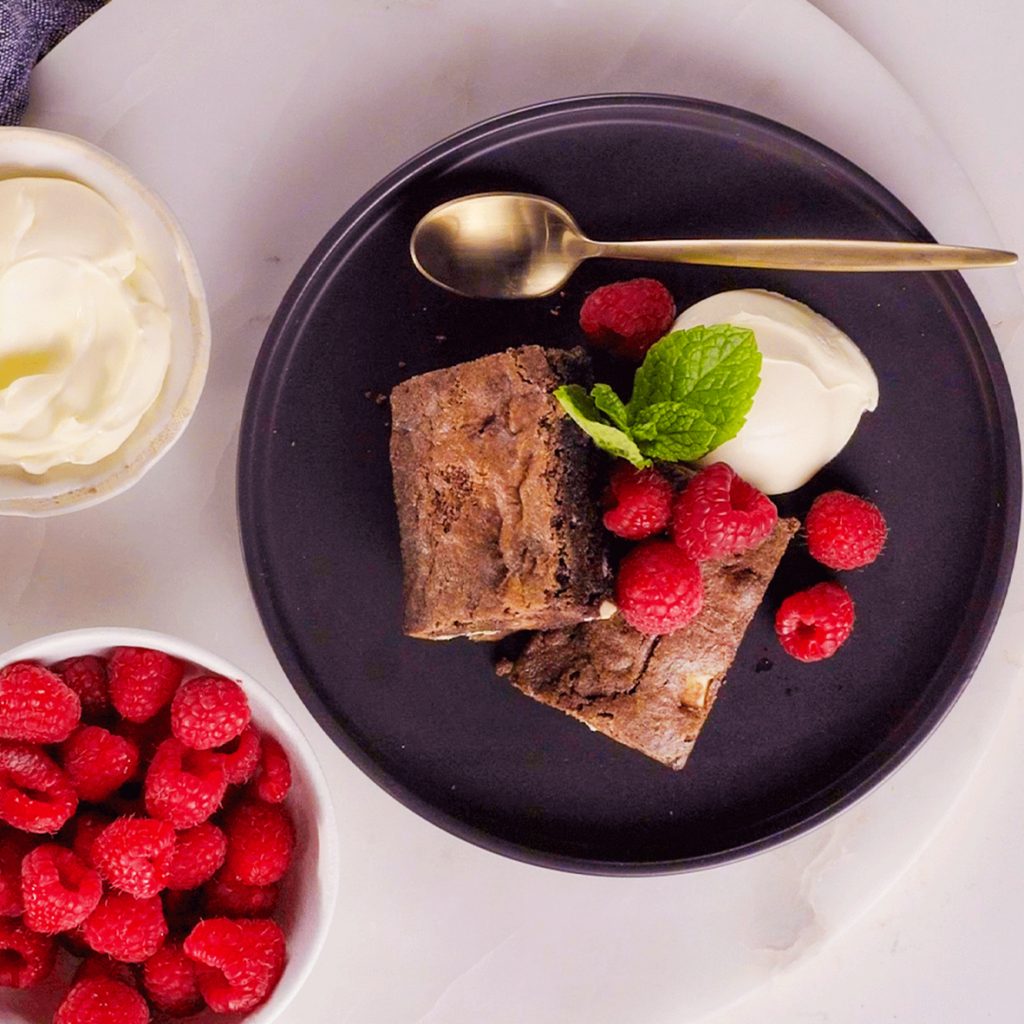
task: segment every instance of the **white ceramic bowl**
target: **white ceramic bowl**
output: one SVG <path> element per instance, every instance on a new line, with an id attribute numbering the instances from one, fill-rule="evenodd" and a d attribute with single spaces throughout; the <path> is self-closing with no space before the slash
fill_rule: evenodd
<path id="1" fill-rule="evenodd" d="M 247 694 L 256 726 L 278 738 L 291 760 L 293 784 L 285 804 L 295 823 L 297 841 L 293 864 L 283 885 L 275 918 L 286 934 L 289 959 L 281 980 L 268 1001 L 243 1019 L 249 1024 L 266 1024 L 278 1020 L 308 977 L 323 946 L 334 910 L 338 891 L 339 854 L 337 828 L 326 778 L 311 748 L 293 720 L 273 696 L 253 678 L 217 656 L 193 644 L 164 634 L 134 629 L 96 627 L 55 634 L 26 643 L 0 655 L 0 667 L 18 660 L 35 660 L 47 665 L 68 657 L 85 654 L 105 654 L 115 646 L 137 646 L 159 649 L 201 668 L 239 681 Z M 48 1024 L 64 991 L 59 984 L 44 983 L 36 989 L 19 992 L 0 988 L 0 1019 L 6 1024 Z M 236 1015 L 226 1018 L 207 1012 L 188 1020 L 201 1024 L 240 1019 Z"/>
<path id="2" fill-rule="evenodd" d="M 136 246 L 162 287 L 172 322 L 172 359 L 161 394 L 128 440 L 114 454 L 91 466 L 59 466 L 38 477 L 13 468 L 0 468 L 0 515 L 51 516 L 94 505 L 127 489 L 166 453 L 184 430 L 193 413 L 205 382 L 209 359 L 210 333 L 208 309 L 195 257 L 181 229 L 165 204 L 109 154 L 75 137 L 39 129 L 0 127 L 0 179 L 21 176 L 47 176 L 73 179 L 90 186 L 123 213 L 134 234 Z"/>

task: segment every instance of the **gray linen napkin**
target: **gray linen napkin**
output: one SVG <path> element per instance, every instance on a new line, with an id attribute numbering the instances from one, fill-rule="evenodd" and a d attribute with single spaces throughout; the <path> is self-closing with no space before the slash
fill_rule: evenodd
<path id="1" fill-rule="evenodd" d="M 29 75 L 37 60 L 102 5 L 106 0 L 0 0 L 0 125 L 11 125 L 19 123 L 28 100 Z"/>

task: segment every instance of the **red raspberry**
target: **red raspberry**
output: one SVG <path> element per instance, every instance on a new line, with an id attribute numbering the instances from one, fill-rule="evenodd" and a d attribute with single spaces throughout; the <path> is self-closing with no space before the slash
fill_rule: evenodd
<path id="1" fill-rule="evenodd" d="M 102 877 L 114 887 L 139 899 L 146 899 L 156 895 L 165 888 L 175 849 L 175 831 L 169 823 L 147 818 L 120 817 L 108 826 L 93 843 L 92 856 Z"/>
<path id="2" fill-rule="evenodd" d="M 244 801 L 232 809 L 226 817 L 227 852 L 223 870 L 226 878 L 255 886 L 265 886 L 279 881 L 287 871 L 295 844 L 295 834 L 291 819 L 283 807 L 252 801 Z"/>
<path id="3" fill-rule="evenodd" d="M 244 917 L 249 918 L 269 916 L 276 907 L 280 887 L 276 884 L 265 886 L 251 886 L 226 878 L 220 873 L 204 887 L 203 894 L 204 898 L 203 909 L 207 916 Z"/>
<path id="4" fill-rule="evenodd" d="M 641 362 L 650 346 L 667 333 L 676 315 L 675 303 L 665 286 L 653 279 L 637 278 L 600 287 L 588 295 L 581 308 L 579 320 L 581 328 L 594 346 L 610 350 L 614 355 L 637 362 Z"/>
<path id="5" fill-rule="evenodd" d="M 83 980 L 73 985 L 58 1008 L 53 1019 L 53 1024 L 148 1024 L 150 1019 L 149 1010 L 145 1000 L 136 989 L 120 981 L 103 977 L 96 977 Z"/>
<path id="6" fill-rule="evenodd" d="M 677 546 L 698 561 L 714 559 L 736 554 L 758 546 L 773 531 L 778 519 L 777 508 L 766 496 L 741 478 L 726 463 L 716 463 L 700 471 L 676 498 L 672 515 L 672 536 Z"/>
<path id="7" fill-rule="evenodd" d="M 34 931 L 46 934 L 54 934 L 72 929 L 83 923 L 96 908 L 102 895 L 102 882 L 97 872 L 88 866 L 70 850 L 56 844 L 48 843 L 39 846 L 23 858 L 21 875 L 25 925 Z"/>
<path id="8" fill-rule="evenodd" d="M 253 726 L 248 726 L 240 735 L 223 746 L 216 749 L 215 753 L 222 758 L 227 780 L 230 785 L 241 785 L 249 781 L 255 773 L 259 764 L 261 744 L 261 738 Z"/>
<path id="9" fill-rule="evenodd" d="M 776 615 L 775 629 L 782 648 L 794 658 L 807 663 L 831 657 L 852 633 L 855 616 L 854 603 L 845 588 L 834 582 L 824 582 L 790 596 L 783 601 Z"/>
<path id="10" fill-rule="evenodd" d="M 80 799 L 97 802 L 104 800 L 135 775 L 139 761 L 138 749 L 130 741 L 99 726 L 88 725 L 77 728 L 62 745 L 60 751 L 61 762 Z"/>
<path id="11" fill-rule="evenodd" d="M 258 772 L 251 790 L 258 799 L 268 803 L 280 803 L 287 797 L 291 784 L 291 767 L 286 753 L 279 741 L 264 733 L 260 738 L 260 760 Z"/>
<path id="12" fill-rule="evenodd" d="M 689 622 L 702 609 L 704 593 L 703 581 L 698 564 L 670 542 L 654 540 L 636 546 L 621 562 L 616 583 L 616 600 L 620 610 L 629 625 L 640 632 L 654 635 L 670 633 Z"/>
<path id="13" fill-rule="evenodd" d="M 72 849 L 86 865 L 96 868 L 96 864 L 93 855 L 93 845 L 96 839 L 114 819 L 104 812 L 93 810 L 84 810 L 73 819 L 71 825 L 70 844 Z"/>
<path id="14" fill-rule="evenodd" d="M 213 752 L 192 750 L 172 736 L 160 744 L 148 769 L 145 782 L 145 807 L 151 816 L 169 821 L 176 829 L 186 829 L 205 821 L 219 808 L 226 791 L 227 783 L 223 758 Z"/>
<path id="15" fill-rule="evenodd" d="M 67 659 L 51 667 L 51 671 L 61 677 L 64 683 L 78 695 L 81 705 L 83 718 L 102 719 L 112 711 L 106 662 L 101 658 L 93 656 L 83 656 Z"/>
<path id="16" fill-rule="evenodd" d="M 265 1001 L 276 985 L 283 971 L 286 958 L 285 938 L 280 928 L 269 919 L 232 921 L 224 918 L 212 918 L 199 923 L 184 941 L 184 952 L 196 963 L 199 988 L 208 1006 L 216 1013 L 249 1011 Z"/>
<path id="17" fill-rule="evenodd" d="M 21 867 L 23 858 L 28 854 L 37 841 L 26 833 L 0 826 L 0 905 L 0 917 L 20 917 L 24 911 L 21 888 Z"/>
<path id="18" fill-rule="evenodd" d="M 841 491 L 832 491 L 821 495 L 814 501 L 806 518 L 805 527 L 809 552 L 817 561 L 835 570 L 850 570 L 865 566 L 875 561 L 885 544 L 887 533 L 886 521 L 878 507 L 863 498 Z"/>
<path id="19" fill-rule="evenodd" d="M 24 831 L 36 833 L 56 833 L 73 814 L 77 805 L 77 797 L 70 781 L 62 770 L 39 748 L 17 743 L 0 742 L 0 820 Z"/>
<path id="20" fill-rule="evenodd" d="M 83 959 L 72 978 L 72 985 L 84 980 L 96 978 L 107 978 L 121 982 L 132 987 L 136 987 L 136 978 L 130 965 L 107 956 L 89 952 L 87 945 Z"/>
<path id="21" fill-rule="evenodd" d="M 107 892 L 84 925 L 84 936 L 91 949 L 125 962 L 136 963 L 148 959 L 162 944 L 168 932 L 160 898 L 137 899 L 125 893 Z"/>
<path id="22" fill-rule="evenodd" d="M 165 917 L 171 931 L 176 934 L 187 934 L 198 922 L 203 915 L 203 890 L 180 891 L 167 889 L 162 895 Z"/>
<path id="23" fill-rule="evenodd" d="M 173 734 L 186 745 L 194 749 L 205 750 L 220 747 L 238 737 L 249 724 L 250 710 L 245 693 L 237 682 L 218 676 L 200 676 L 187 681 L 177 691 L 171 704 L 171 724 Z"/>
<path id="24" fill-rule="evenodd" d="M 81 716 L 81 705 L 77 694 L 52 672 L 37 665 L 23 662 L 10 665 L 0 670 L 0 738 L 35 743 L 55 743 L 64 740 L 79 723 Z"/>
<path id="25" fill-rule="evenodd" d="M 222 866 L 226 855 L 227 841 L 225 834 L 211 822 L 205 822 L 177 834 L 175 848 L 167 876 L 167 887 L 174 890 L 191 890 L 199 887 L 211 879 Z"/>
<path id="26" fill-rule="evenodd" d="M 50 974 L 55 962 L 56 946 L 52 937 L 39 934 L 28 929 L 19 922 L 0 920 L 0 986 L 21 989 L 36 985 Z"/>
<path id="27" fill-rule="evenodd" d="M 144 722 L 151 718 L 170 702 L 183 677 L 185 667 L 181 661 L 163 652 L 143 648 L 124 647 L 113 650 L 108 666 L 110 693 L 113 705 L 122 717 L 133 722 Z"/>
<path id="28" fill-rule="evenodd" d="M 669 523 L 674 492 L 670 483 L 655 469 L 639 470 L 625 462 L 618 462 L 612 472 L 609 485 L 604 497 L 605 511 L 603 519 L 604 527 L 617 536 L 632 540 L 641 540 L 664 530 Z"/>
<path id="29" fill-rule="evenodd" d="M 143 964 L 142 985 L 147 997 L 154 1008 L 173 1017 L 190 1016 L 203 1008 L 203 999 L 197 983 L 195 963 L 184 953 L 181 943 L 168 942 Z"/>

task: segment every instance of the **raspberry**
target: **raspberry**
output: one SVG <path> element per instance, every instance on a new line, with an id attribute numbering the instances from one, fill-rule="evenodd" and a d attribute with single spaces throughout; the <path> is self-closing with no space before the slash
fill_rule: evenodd
<path id="1" fill-rule="evenodd" d="M 225 877 L 220 873 L 203 888 L 203 910 L 207 916 L 243 917 L 250 918 L 270 915 L 275 908 L 279 894 L 279 886 L 275 884 L 264 886 L 251 886 Z"/>
<path id="2" fill-rule="evenodd" d="M 824 582 L 790 596 L 783 601 L 776 615 L 775 627 L 778 638 L 784 650 L 793 657 L 804 662 L 818 661 L 832 656 L 851 634 L 855 617 L 854 603 L 845 588 L 834 582 Z"/>
<path id="3" fill-rule="evenodd" d="M 184 952 L 180 943 L 168 942 L 143 964 L 142 984 L 147 997 L 154 1008 L 174 1017 L 190 1016 L 203 1008 L 203 999 L 198 987 L 195 964 Z"/>
<path id="4" fill-rule="evenodd" d="M 821 495 L 814 501 L 806 518 L 805 527 L 809 552 L 817 561 L 835 570 L 849 570 L 863 567 L 875 561 L 884 546 L 887 534 L 886 522 L 880 510 L 872 503 L 860 497 L 841 491 L 832 491 Z"/>
<path id="5" fill-rule="evenodd" d="M 219 755 L 206 751 L 194 751 L 184 746 L 179 739 L 172 737 L 160 744 L 150 764 L 145 781 L 145 807 L 151 816 L 169 821 L 176 829 L 186 829 L 205 821 L 217 810 L 223 799 L 227 785 L 223 760 Z"/>
<path id="6" fill-rule="evenodd" d="M 21 873 L 22 894 L 24 905 L 24 924 L 32 930 L 45 934 L 54 934 L 72 929 L 82 924 L 97 906 L 102 895 L 102 883 L 99 875 L 70 850 L 56 844 L 49 843 L 38 846 L 23 858 Z"/>
<path id="7" fill-rule="evenodd" d="M 58 1008 L 53 1019 L 53 1024 L 148 1024 L 150 1019 L 149 1010 L 145 1000 L 136 989 L 120 981 L 104 977 L 94 977 L 80 981 L 73 985 Z"/>
<path id="8" fill-rule="evenodd" d="M 0 820 L 24 831 L 36 833 L 55 833 L 71 817 L 77 807 L 77 797 L 68 777 L 41 749 L 23 744 L 0 742 Z"/>
<path id="9" fill-rule="evenodd" d="M 295 833 L 290 817 L 281 806 L 249 801 L 244 801 L 231 810 L 226 817 L 227 852 L 223 870 L 226 878 L 239 881 L 247 885 L 263 886 L 278 882 L 287 871 L 295 844 Z"/>
<path id="10" fill-rule="evenodd" d="M 103 878 L 114 887 L 139 899 L 146 899 L 156 895 L 165 888 L 174 853 L 175 841 L 174 828 L 165 821 L 143 818 L 120 817 L 110 824 L 93 843 L 92 856 Z"/>
<path id="11" fill-rule="evenodd" d="M 613 470 L 604 499 L 606 510 L 603 519 L 604 527 L 617 536 L 632 540 L 644 539 L 665 529 L 669 522 L 674 492 L 672 486 L 660 473 L 653 469 L 638 470 L 626 462 L 619 462 Z"/>
<path id="12" fill-rule="evenodd" d="M 49 975 L 55 963 L 56 947 L 53 938 L 31 931 L 18 922 L 0 920 L 0 986 L 20 989 L 34 986 Z"/>
<path id="13" fill-rule="evenodd" d="M 136 980 L 131 967 L 127 964 L 107 956 L 88 952 L 88 946 L 83 959 L 72 978 L 72 985 L 84 980 L 95 978 L 106 978 L 115 980 L 136 988 Z"/>
<path id="14" fill-rule="evenodd" d="M 33 837 L 13 829 L 2 827 L 0 834 L 0 917 L 20 917 L 24 911 L 21 888 L 21 867 L 23 858 L 33 847 L 36 842 Z"/>
<path id="15" fill-rule="evenodd" d="M 142 962 L 152 956 L 162 944 L 168 932 L 160 898 L 138 899 L 125 893 L 107 892 L 84 925 L 84 936 L 91 949 L 128 963 Z"/>
<path id="16" fill-rule="evenodd" d="M 77 728 L 62 745 L 60 751 L 61 762 L 80 799 L 91 801 L 101 801 L 108 797 L 135 774 L 139 760 L 138 750 L 130 741 L 99 726 L 87 725 Z"/>
<path id="17" fill-rule="evenodd" d="M 581 328 L 594 346 L 607 349 L 617 356 L 639 362 L 643 359 L 650 346 L 667 333 L 676 315 L 675 303 L 665 286 L 653 279 L 637 278 L 600 287 L 588 295 L 581 308 L 579 320 Z"/>
<path id="18" fill-rule="evenodd" d="M 103 812 L 92 810 L 87 810 L 82 812 L 72 821 L 71 828 L 70 844 L 72 849 L 86 865 L 96 868 L 96 864 L 93 855 L 93 845 L 96 839 L 114 819 L 109 815 Z"/>
<path id="19" fill-rule="evenodd" d="M 55 743 L 64 740 L 79 723 L 81 716 L 81 705 L 77 694 L 62 682 L 59 676 L 40 666 L 29 663 L 16 663 L 0 670 L 0 738 L 35 743 Z"/>
<path id="20" fill-rule="evenodd" d="M 244 1012 L 255 1008 L 269 996 L 283 972 L 286 958 L 285 937 L 276 923 L 266 919 L 233 921 L 223 918 L 212 918 L 199 923 L 184 941 L 184 952 L 196 963 L 199 988 L 208 1006 L 216 1013 Z"/>
<path id="21" fill-rule="evenodd" d="M 759 546 L 775 527 L 778 517 L 776 506 L 762 493 L 742 479 L 726 463 L 716 463 L 700 471 L 676 498 L 672 515 L 672 536 L 676 545 L 693 558 L 700 561 L 733 555 Z"/>
<path id="22" fill-rule="evenodd" d="M 280 803 L 287 797 L 291 784 L 291 769 L 288 757 L 279 741 L 265 734 L 260 737 L 260 760 L 258 772 L 251 789 L 257 798 L 268 803 Z"/>
<path id="23" fill-rule="evenodd" d="M 151 718 L 170 702 L 183 677 L 185 665 L 177 659 L 163 652 L 143 648 L 124 647 L 113 650 L 108 666 L 110 693 L 113 705 L 122 717 L 133 722 L 144 722 Z"/>
<path id="24" fill-rule="evenodd" d="M 700 610 L 703 604 L 704 588 L 700 568 L 694 560 L 668 541 L 648 541 L 633 549 L 621 562 L 616 583 L 616 601 L 626 621 L 639 632 L 656 635 L 672 632 L 689 622 Z"/>
<path id="25" fill-rule="evenodd" d="M 205 750 L 221 746 L 238 737 L 249 724 L 250 710 L 245 693 L 237 682 L 218 676 L 200 676 L 187 681 L 177 691 L 171 704 L 171 724 L 173 734 L 186 745 L 194 749 Z"/>
<path id="26" fill-rule="evenodd" d="M 112 711 L 106 662 L 101 658 L 93 656 L 84 656 L 67 659 L 51 667 L 51 671 L 60 676 L 64 683 L 79 696 L 83 718 L 102 719 Z"/>
<path id="27" fill-rule="evenodd" d="M 208 821 L 177 834 L 174 851 L 167 876 L 167 887 L 176 890 L 189 890 L 197 888 L 212 878 L 224 863 L 227 847 L 226 835 L 217 827 Z"/>
<path id="28" fill-rule="evenodd" d="M 240 785 L 249 781 L 255 773 L 259 764 L 261 745 L 261 738 L 253 726 L 248 726 L 240 735 L 223 746 L 216 749 L 215 753 L 222 758 L 227 780 L 230 785 Z"/>

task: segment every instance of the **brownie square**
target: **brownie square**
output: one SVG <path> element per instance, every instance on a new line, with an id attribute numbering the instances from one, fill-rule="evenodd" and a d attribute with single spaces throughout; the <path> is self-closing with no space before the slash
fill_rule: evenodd
<path id="1" fill-rule="evenodd" d="M 392 390 L 391 458 L 404 572 L 404 630 L 409 635 L 431 640 L 467 636 L 490 639 L 512 631 L 555 629 L 597 617 L 610 586 L 606 536 L 600 523 L 597 479 L 600 457 L 589 440 L 567 417 L 552 393 L 561 383 L 591 383 L 590 359 L 582 349 L 555 350 L 529 345 L 411 378 Z"/>

